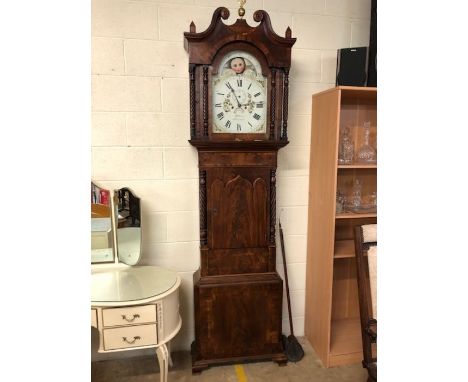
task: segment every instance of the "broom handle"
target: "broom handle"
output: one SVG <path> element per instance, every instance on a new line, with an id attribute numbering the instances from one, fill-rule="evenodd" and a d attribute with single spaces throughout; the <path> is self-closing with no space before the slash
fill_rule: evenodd
<path id="1" fill-rule="evenodd" d="M 285 254 L 284 243 L 283 233 L 280 221 L 279 222 L 280 240 L 282 253 L 284 269 L 285 280 L 286 284 L 286 290 L 287 298 L 288 310 L 290 327 L 291 335 L 294 336 L 291 309 L 288 278 L 286 260 Z"/>

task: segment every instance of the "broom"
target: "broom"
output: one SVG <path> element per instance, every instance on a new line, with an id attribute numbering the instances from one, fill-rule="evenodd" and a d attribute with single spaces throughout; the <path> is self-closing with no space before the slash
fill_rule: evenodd
<path id="1" fill-rule="evenodd" d="M 299 343 L 297 339 L 294 335 L 292 318 L 288 280 L 285 251 L 284 246 L 284 242 L 283 233 L 280 220 L 279 222 L 279 226 L 281 247 L 283 260 L 286 289 L 287 298 L 290 329 L 291 334 L 287 337 L 283 334 L 282 339 L 284 348 L 287 359 L 292 362 L 297 362 L 301 360 L 304 356 L 304 352 L 302 347 Z"/>

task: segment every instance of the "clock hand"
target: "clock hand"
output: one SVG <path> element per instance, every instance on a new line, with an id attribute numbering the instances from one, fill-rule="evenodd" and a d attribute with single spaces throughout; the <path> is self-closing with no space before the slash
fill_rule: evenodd
<path id="1" fill-rule="evenodd" d="M 228 86 L 228 87 L 231 91 L 233 93 L 234 97 L 235 98 L 238 105 L 238 109 L 239 107 L 240 109 L 241 105 L 238 99 L 237 98 L 237 97 L 234 90 L 231 86 Z M 228 84 L 230 85 L 229 82 Z"/>

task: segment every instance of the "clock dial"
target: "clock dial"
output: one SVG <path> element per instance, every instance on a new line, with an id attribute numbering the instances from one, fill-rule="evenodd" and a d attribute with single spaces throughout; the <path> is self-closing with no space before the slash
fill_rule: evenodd
<path id="1" fill-rule="evenodd" d="M 219 76 L 214 77 L 212 91 L 212 107 L 213 133 L 266 133 L 267 98 L 266 79 L 261 74 L 260 66 L 255 58 L 251 55 L 244 52 L 237 51 L 232 52 L 223 59 Z"/>

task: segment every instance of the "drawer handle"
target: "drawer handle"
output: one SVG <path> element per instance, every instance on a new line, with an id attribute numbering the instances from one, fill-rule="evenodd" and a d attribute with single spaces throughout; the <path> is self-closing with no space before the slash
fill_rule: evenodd
<path id="1" fill-rule="evenodd" d="M 136 340 L 140 340 L 142 338 L 139 336 L 135 336 L 132 341 L 127 340 L 127 337 L 122 337 L 123 341 L 129 344 L 134 344 Z"/>
<path id="2" fill-rule="evenodd" d="M 122 315 L 122 319 L 127 321 L 128 322 L 133 322 L 136 318 L 140 318 L 140 315 L 138 314 L 134 314 L 132 319 L 131 317 L 130 319 L 125 316 L 127 315 Z"/>

